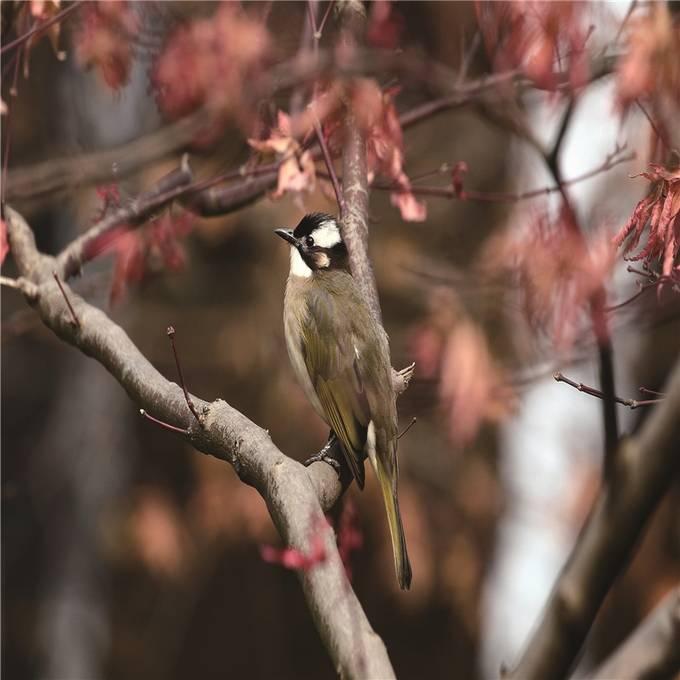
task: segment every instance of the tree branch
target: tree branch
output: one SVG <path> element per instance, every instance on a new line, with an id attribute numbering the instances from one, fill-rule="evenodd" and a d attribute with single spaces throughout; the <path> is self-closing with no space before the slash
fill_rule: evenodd
<path id="1" fill-rule="evenodd" d="M 516 680 L 558 680 L 565 678 L 610 587 L 625 566 L 641 536 L 647 522 L 669 487 L 680 466 L 680 458 L 677 454 L 677 444 L 680 438 L 680 360 L 678 360 L 667 383 L 665 400 L 654 408 L 636 435 L 623 440 L 619 443 L 611 473 L 608 477 L 570 556 L 559 577 L 537 627 L 517 666 L 507 677 Z"/>
<path id="2" fill-rule="evenodd" d="M 627 679 L 640 678 L 675 678 L 680 670 L 680 587 L 675 587 L 598 669 L 590 676 L 589 680 L 608 680 L 612 678 Z"/>
<path id="3" fill-rule="evenodd" d="M 396 53 L 392 51 L 364 49 L 358 50 L 340 64 L 334 63 L 333 52 L 320 51 L 316 60 L 302 55 L 276 66 L 259 81 L 253 84 L 252 96 L 254 100 L 323 76 L 349 77 L 359 75 L 378 74 L 383 77 L 388 73 L 400 75 L 421 85 L 425 84 L 442 96 L 412 108 L 400 117 L 402 127 L 407 128 L 442 112 L 498 95 L 499 86 L 512 84 L 519 90 L 529 89 L 533 84 L 518 70 L 510 70 L 459 83 L 457 74 L 450 69 L 412 53 Z M 125 145 L 109 150 L 45 161 L 30 165 L 11 168 L 5 187 L 5 198 L 10 203 L 64 190 L 80 184 L 116 181 L 153 162 L 185 147 L 210 120 L 208 112 L 200 110 L 183 119 Z M 616 55 L 610 55 L 594 61 L 591 65 L 594 80 L 611 72 L 616 62 Z M 558 74 L 562 81 L 568 82 L 568 74 Z"/>
<path id="4" fill-rule="evenodd" d="M 90 305 L 64 284 L 64 289 L 80 321 L 80 328 L 74 328 L 65 310 L 61 294 L 51 278 L 56 259 L 37 252 L 32 230 L 18 213 L 7 205 L 6 212 L 10 247 L 20 273 L 37 287 L 37 295 L 32 304 L 45 325 L 63 340 L 101 363 L 121 385 L 136 404 L 164 422 L 186 430 L 188 439 L 195 448 L 230 463 L 243 481 L 255 487 L 263 497 L 284 542 L 291 547 L 305 553 L 310 551 L 310 527 L 323 518 L 323 511 L 335 502 L 341 490 L 337 475 L 329 466 L 319 463 L 306 468 L 283 454 L 272 441 L 268 433 L 221 399 L 210 403 L 191 397 L 203 421 L 203 427 L 188 417 L 184 393 L 179 386 L 166 380 L 140 352 L 124 331 L 100 310 Z M 332 532 L 325 535 L 325 561 L 299 575 L 308 605 L 317 628 L 339 674 L 344 677 L 391 678 L 394 674 L 382 640 L 373 631 L 347 579 Z"/>

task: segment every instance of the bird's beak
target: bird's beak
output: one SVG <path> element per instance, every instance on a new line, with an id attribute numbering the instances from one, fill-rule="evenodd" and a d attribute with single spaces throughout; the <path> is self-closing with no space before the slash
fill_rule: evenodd
<path id="1" fill-rule="evenodd" d="M 289 243 L 294 246 L 298 246 L 298 241 L 291 230 L 285 229 L 276 229 L 274 233 Z"/>

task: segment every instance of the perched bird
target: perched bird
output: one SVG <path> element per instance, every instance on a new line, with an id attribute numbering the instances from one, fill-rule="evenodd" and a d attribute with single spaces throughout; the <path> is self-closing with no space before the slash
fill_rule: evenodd
<path id="1" fill-rule="evenodd" d="M 364 459 L 368 457 L 375 470 L 383 496 L 391 535 L 397 579 L 402 589 L 409 589 L 412 575 L 397 498 L 398 467 L 397 454 L 398 429 L 395 392 L 392 384 L 390 356 L 386 333 L 374 319 L 349 269 L 347 251 L 336 219 L 322 212 L 305 215 L 294 230 L 278 229 L 274 232 L 290 244 L 290 270 L 284 300 L 284 329 L 288 352 L 294 371 L 308 398 L 317 412 L 331 428 L 331 437 L 336 436 L 359 488 L 364 488 Z"/>

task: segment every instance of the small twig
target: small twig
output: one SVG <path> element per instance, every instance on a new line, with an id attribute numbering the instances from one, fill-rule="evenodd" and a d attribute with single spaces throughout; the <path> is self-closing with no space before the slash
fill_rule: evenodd
<path id="1" fill-rule="evenodd" d="M 405 436 L 417 421 L 417 418 L 414 416 L 411 421 L 406 427 L 397 437 L 398 440 Z"/>
<path id="2" fill-rule="evenodd" d="M 462 84 L 467 77 L 472 60 L 480 44 L 481 35 L 479 31 L 476 31 L 470 44 L 467 50 L 462 54 L 461 65 L 458 78 L 458 85 Z M 460 44 L 463 44 L 462 40 Z"/>
<path id="3" fill-rule="evenodd" d="M 641 386 L 639 390 L 642 394 L 646 394 L 661 397 L 665 397 L 666 395 L 665 393 L 659 392 L 658 391 L 649 389 Z"/>
<path id="4" fill-rule="evenodd" d="M 184 379 L 174 339 L 175 337 L 175 330 L 173 326 L 169 326 L 167 329 L 167 335 L 170 340 L 180 380 L 180 385 L 183 391 L 186 402 L 189 409 L 201 428 L 203 428 L 204 424 L 195 407 L 186 388 Z"/>
<path id="5" fill-rule="evenodd" d="M 184 435 L 189 437 L 190 430 L 177 427 L 165 422 L 158 419 L 151 415 L 144 409 L 139 409 L 139 413 L 145 418 L 152 422 L 169 431 Z"/>
<path id="6" fill-rule="evenodd" d="M 553 378 L 558 382 L 563 382 L 583 393 L 602 399 L 606 396 L 602 391 L 579 382 L 574 381 L 565 376 L 561 372 L 557 371 L 553 374 Z M 657 399 L 644 400 L 622 399 L 614 394 L 613 401 L 617 403 L 630 408 L 633 410 L 639 407 L 655 404 L 663 401 L 663 395 Z"/>
<path id="7" fill-rule="evenodd" d="M 28 298 L 32 300 L 36 299 L 38 295 L 38 287 L 32 282 L 22 277 L 15 279 L 8 277 L 0 276 L 0 285 L 8 287 L 19 291 L 25 295 Z"/>
<path id="8" fill-rule="evenodd" d="M 639 98 L 635 98 L 635 102 L 639 108 L 642 112 L 649 123 L 653 131 L 661 142 L 665 150 L 668 151 L 670 150 L 670 144 L 665 134 L 663 134 L 650 114 L 643 105 Z"/>
<path id="9" fill-rule="evenodd" d="M 413 184 L 407 189 L 396 186 L 393 182 L 387 183 L 376 182 L 370 187 L 376 190 L 453 199 L 476 202 L 495 203 L 515 203 L 536 198 L 554 193 L 561 192 L 562 187 L 574 185 L 605 172 L 621 164 L 636 159 L 635 151 L 618 157 L 619 149 L 609 155 L 605 162 L 586 172 L 569 179 L 562 180 L 561 184 L 534 189 L 519 193 L 515 192 L 487 192 L 465 189 L 462 193 L 458 192 L 451 186 L 430 186 Z M 412 182 L 447 171 L 441 167 L 411 178 Z M 317 172 L 318 176 L 331 180 L 330 175 L 322 172 Z"/>
<path id="10" fill-rule="evenodd" d="M 53 276 L 66 303 L 70 312 L 72 319 L 72 324 L 80 329 L 81 325 L 80 322 L 70 301 L 62 284 L 58 274 L 56 270 L 53 272 Z"/>
<path id="11" fill-rule="evenodd" d="M 339 210 L 339 217 L 342 222 L 345 212 L 344 199 L 339 180 L 336 172 L 334 168 L 332 159 L 327 145 L 324 136 L 318 117 L 314 113 L 314 128 L 319 144 L 321 148 L 324 160 L 335 194 Z"/>
<path id="12" fill-rule="evenodd" d="M 30 30 L 4 46 L 0 50 L 1 55 L 15 47 L 24 43 L 37 33 L 45 30 L 54 24 L 62 20 L 80 6 L 84 0 L 76 0 L 73 4 L 56 14 L 46 21 L 36 23 Z"/>
<path id="13" fill-rule="evenodd" d="M 618 43 L 625 28 L 629 20 L 636 8 L 637 4 L 637 0 L 632 0 L 629 6 L 628 10 L 617 31 L 616 35 L 612 44 L 615 45 Z"/>
<path id="14" fill-rule="evenodd" d="M 327 7 L 321 22 L 318 28 L 317 32 L 319 36 L 319 41 L 322 36 L 325 25 L 328 18 L 332 9 L 334 4 L 334 0 L 330 0 Z"/>

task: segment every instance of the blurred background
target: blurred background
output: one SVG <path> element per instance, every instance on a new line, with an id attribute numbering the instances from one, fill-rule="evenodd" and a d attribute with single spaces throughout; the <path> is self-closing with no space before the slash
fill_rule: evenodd
<path id="1" fill-rule="evenodd" d="M 399 678 L 492 678 L 520 652 L 597 492 L 600 474 L 601 403 L 551 379 L 555 369 L 592 386 L 598 383 L 592 338 L 577 324 L 567 349 L 526 322 L 514 281 L 497 263 L 499 240 L 532 222 L 541 210 L 557 210 L 559 198 L 505 203 L 427 197 L 425 222 L 404 222 L 385 191 L 371 194 L 371 253 L 395 367 L 416 361 L 415 379 L 398 403 L 402 427 L 419 420 L 400 441 L 400 500 L 415 577 L 410 593 L 398 591 L 384 514 L 373 475 L 362 494 L 352 486 L 343 501 L 354 504 L 364 545 L 352 555 L 352 583 L 371 623 L 384 640 Z M 295 573 L 261 560 L 260 545 L 281 545 L 263 502 L 225 463 L 199 453 L 139 416 L 137 408 L 100 365 L 54 338 L 15 292 L 2 288 L 2 671 L 11 678 L 332 678 L 335 673 L 310 618 Z M 150 260 L 144 275 L 111 300 L 120 265 L 113 252 L 87 265 L 73 287 L 89 301 L 107 310 L 165 377 L 178 379 L 165 329 L 172 323 L 188 389 L 207 400 L 223 398 L 269 432 L 280 450 L 301 461 L 320 448 L 328 434 L 293 378 L 284 347 L 281 308 L 289 255 L 272 229 L 296 224 L 305 211 L 335 209 L 323 191 L 269 198 L 224 217 L 194 218 L 192 232 L 178 243 L 178 267 Z M 36 190 L 19 192 L 3 177 L 8 199 L 32 223 L 40 249 L 55 254 L 103 213 L 112 183 L 124 203 L 178 165 L 181 148 L 128 173 L 129 145 L 169 124 L 152 81 L 155 65 L 170 35 L 188 21 L 214 16 L 217 3 L 126 3 L 141 28 L 126 57 L 127 77 L 111 85 L 118 72 L 94 67 L 82 55 L 88 3 L 64 20 L 57 48 L 42 38 L 20 60 L 3 53 L 2 159 L 7 159 L 7 175 L 33 168 Z M 415 185 L 445 182 L 457 161 L 466 162 L 465 186 L 481 192 L 519 192 L 554 185 L 539 156 L 500 119 L 496 99 L 438 114 L 404 133 L 405 168 Z M 620 143 L 638 156 L 569 189 L 585 229 L 612 233 L 627 220 L 647 185 L 628 177 L 643 170 L 649 157 L 650 125 L 637 109 L 623 118 L 614 105 L 614 80 L 605 76 L 579 98 L 561 154 L 563 177 L 572 178 L 599 166 Z M 581 668 L 586 669 L 608 654 L 680 577 L 680 523 L 677 482 L 599 617 Z M 659 389 L 678 351 L 678 303 L 651 293 L 611 316 L 619 394 L 636 398 L 638 386 Z M 479 39 L 474 4 L 461 2 L 398 3 L 391 14 L 402 47 L 458 70 L 469 55 L 469 78 L 478 78 L 493 68 Z M 272 31 L 276 63 L 296 54 L 307 17 L 306 3 L 244 3 L 243 12 Z M 209 145 L 191 146 L 191 163 L 199 178 L 221 173 L 248 160 L 250 130 L 232 120 Z M 540 140 L 554 139 L 565 105 L 553 92 L 525 97 L 521 111 Z M 584 18 L 599 46 L 613 39 L 630 6 L 625 3 L 592 6 Z M 90 181 L 78 158 L 120 149 L 108 182 Z M 620 261 L 607 283 L 612 304 L 636 293 L 635 278 Z M 394 101 L 400 112 L 432 97 L 421 85 L 404 79 Z M 74 179 L 46 191 L 39 170 L 58 160 L 75 169 Z M 15 37 L 17 14 L 33 3 L 3 3 L 3 43 Z M 622 430 L 633 431 L 646 413 L 620 408 Z M 288 110 L 290 92 L 265 106 Z M 10 255 L 2 273 L 15 274 Z M 388 73 L 379 85 L 394 85 Z"/>

